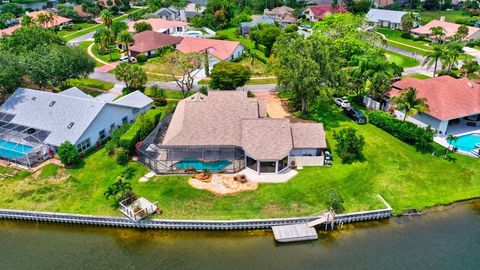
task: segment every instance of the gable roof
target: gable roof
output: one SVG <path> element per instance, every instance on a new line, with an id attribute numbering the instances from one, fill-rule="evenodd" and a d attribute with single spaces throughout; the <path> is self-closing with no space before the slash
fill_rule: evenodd
<path id="1" fill-rule="evenodd" d="M 194 4 L 198 4 L 199 6 L 206 7 L 207 3 L 208 5 L 208 0 L 189 0 L 189 2 Z"/>
<path id="2" fill-rule="evenodd" d="M 87 94 L 78 88 L 77 87 L 74 87 L 70 88 L 61 92 L 62 95 L 70 96 L 74 97 L 90 99 L 95 99 L 92 96 Z"/>
<path id="3" fill-rule="evenodd" d="M 244 22 L 240 23 L 240 26 L 243 27 L 252 27 L 261 23 L 268 24 L 274 24 L 275 22 L 275 20 L 265 15 L 264 15 L 254 18 L 252 21 L 248 22 Z"/>
<path id="4" fill-rule="evenodd" d="M 21 27 L 21 25 L 20 24 L 16 24 L 18 25 L 11 26 L 7 28 L 3 29 L 0 30 L 0 37 L 4 35 L 8 36 L 12 35 L 13 32 L 17 29 Z"/>
<path id="5" fill-rule="evenodd" d="M 327 148 L 324 129 L 322 123 L 292 123 L 291 125 L 293 145 L 294 148 Z"/>
<path id="6" fill-rule="evenodd" d="M 80 94 L 78 88 L 67 89 L 66 92 L 55 93 L 23 88 L 18 88 L 0 107 L 0 111 L 6 113 L 14 115 L 11 123 L 18 124 L 51 132 L 44 141 L 45 143 L 57 146 L 67 140 L 75 144 L 105 106 L 122 106 L 128 108 L 136 108 L 140 103 L 131 102 L 132 104 L 122 102 L 120 98 L 117 102 L 112 103 L 101 101 L 91 97 Z M 138 95 L 133 93 L 124 97 L 125 100 L 140 100 Z M 141 103 L 146 102 L 142 98 Z M 69 128 L 72 122 L 74 124 Z"/>
<path id="7" fill-rule="evenodd" d="M 203 52 L 207 50 L 209 54 L 214 56 L 221 60 L 225 60 L 229 58 L 234 52 L 240 44 L 239 42 L 233 41 L 222 40 L 201 38 L 185 37 L 177 46 L 177 50 L 184 53 Z"/>
<path id="8" fill-rule="evenodd" d="M 85 11 L 83 9 L 82 5 L 77 5 L 72 8 L 77 12 L 78 16 L 84 18 L 88 17 L 92 17 L 92 14 L 88 13 Z"/>
<path id="9" fill-rule="evenodd" d="M 163 32 L 167 30 L 168 29 L 175 27 L 181 27 L 188 26 L 188 22 L 178 21 L 171 21 L 163 19 L 157 18 L 150 18 L 150 19 L 135 21 L 127 23 L 130 32 L 135 32 L 134 25 L 138 22 L 144 22 L 148 23 L 152 26 L 152 30 L 156 32 Z"/>
<path id="10" fill-rule="evenodd" d="M 287 6 L 279 6 L 281 7 L 277 7 L 270 10 L 266 9 L 264 10 L 264 14 L 279 15 L 283 15 L 288 13 L 289 14 L 293 14 L 294 10 L 294 9 Z"/>
<path id="11" fill-rule="evenodd" d="M 401 18 L 408 12 L 390 10 L 378 9 L 370 9 L 367 14 L 366 16 L 366 20 L 370 22 L 389 21 L 387 22 L 396 23 L 401 23 Z"/>
<path id="12" fill-rule="evenodd" d="M 73 20 L 71 19 L 60 16 L 57 14 L 53 13 L 53 20 L 54 21 L 46 22 L 41 26 L 48 28 L 58 26 L 65 23 L 70 22 Z M 44 14 L 46 15 L 50 13 L 50 12 L 42 10 L 38 11 L 35 11 L 27 13 L 25 14 L 33 18 L 34 20 L 37 19 L 40 14 Z M 19 18 L 20 21 L 23 18 Z"/>
<path id="13" fill-rule="evenodd" d="M 424 113 L 434 117 L 440 120 L 450 120 L 480 113 L 480 85 L 477 83 L 466 78 L 456 79 L 449 76 L 440 76 L 423 80 L 412 78 L 404 78 L 394 83 L 392 88 L 389 93 L 392 96 L 400 96 L 401 91 L 408 87 L 412 87 L 416 89 L 418 98 L 426 98 L 429 108 L 429 112 Z"/>
<path id="14" fill-rule="evenodd" d="M 113 102 L 113 104 L 125 106 L 135 108 L 143 108 L 151 104 L 153 101 L 152 99 L 141 92 L 137 90 L 127 95 L 121 97 Z"/>
<path id="15" fill-rule="evenodd" d="M 339 4 L 337 8 L 335 9 L 333 8 L 331 4 L 324 4 L 322 5 L 316 5 L 308 6 L 307 9 L 310 10 L 315 18 L 323 19 L 326 15 L 337 13 L 345 13 L 347 12 L 343 6 Z"/>
<path id="16" fill-rule="evenodd" d="M 164 34 L 153 31 L 148 30 L 134 35 L 134 45 L 132 45 L 128 48 L 132 51 L 139 52 L 148 52 L 160 48 L 171 45 L 175 45 L 181 42 L 183 38 Z"/>
<path id="17" fill-rule="evenodd" d="M 431 21 L 425 25 L 411 30 L 414 33 L 427 35 L 431 34 L 431 28 L 434 27 L 438 26 L 444 29 L 445 37 L 447 38 L 451 37 L 456 34 L 457 31 L 461 24 L 457 24 L 443 21 L 439 20 L 433 20 Z M 467 26 L 469 31 L 467 36 L 466 39 L 480 31 L 480 28 L 475 27 Z"/>

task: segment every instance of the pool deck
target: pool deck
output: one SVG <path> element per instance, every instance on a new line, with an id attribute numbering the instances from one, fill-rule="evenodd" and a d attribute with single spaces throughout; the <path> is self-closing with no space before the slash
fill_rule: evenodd
<path id="1" fill-rule="evenodd" d="M 434 141 L 446 148 L 448 148 L 450 144 L 448 143 L 447 139 L 448 135 L 453 135 L 457 137 L 463 136 L 471 134 L 478 133 L 480 134 L 480 127 L 473 127 L 467 126 L 463 123 L 458 124 L 450 125 L 449 124 L 448 130 L 448 134 L 446 135 L 440 136 L 436 136 L 434 137 Z M 470 152 L 458 149 L 457 153 L 473 157 L 478 157 Z"/>
<path id="2" fill-rule="evenodd" d="M 288 181 L 298 174 L 296 173 L 299 173 L 295 170 L 288 168 L 279 173 L 271 174 L 260 174 L 250 169 L 246 168 L 241 171 L 237 173 L 240 174 L 244 174 L 247 178 L 249 180 L 253 182 L 262 183 L 284 183 Z"/>

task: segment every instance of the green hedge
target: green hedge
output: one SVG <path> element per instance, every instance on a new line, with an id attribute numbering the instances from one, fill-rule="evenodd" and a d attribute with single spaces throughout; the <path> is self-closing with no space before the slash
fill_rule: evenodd
<path id="1" fill-rule="evenodd" d="M 107 151 L 109 154 L 113 154 L 116 147 L 117 148 L 119 146 L 120 138 L 129 130 L 132 125 L 131 123 L 128 123 L 116 129 L 112 132 L 110 140 L 106 143 L 105 147 Z"/>
<path id="2" fill-rule="evenodd" d="M 155 127 L 160 120 L 165 114 L 164 112 L 164 108 L 157 108 L 150 110 L 144 114 L 140 115 L 137 119 L 131 126 L 126 133 L 121 136 L 119 142 L 119 146 L 129 150 L 134 150 L 135 144 L 139 141 L 143 140 Z"/>
<path id="3" fill-rule="evenodd" d="M 369 122 L 374 125 L 384 130 L 392 135 L 397 138 L 407 143 L 415 145 L 418 149 L 425 150 L 431 148 L 431 143 L 433 142 L 433 138 L 434 130 L 427 128 L 421 128 L 412 123 L 404 121 L 400 121 L 393 116 L 383 111 L 377 110 L 369 113 Z"/>

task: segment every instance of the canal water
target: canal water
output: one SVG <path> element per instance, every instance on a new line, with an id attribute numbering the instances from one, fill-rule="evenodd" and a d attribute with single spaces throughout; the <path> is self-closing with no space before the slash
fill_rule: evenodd
<path id="1" fill-rule="evenodd" d="M 480 203 L 463 203 L 430 211 L 422 216 L 399 217 L 379 222 L 368 222 L 345 226 L 332 232 L 319 231 L 320 240 L 304 243 L 276 244 L 270 231 L 174 231 L 114 229 L 68 225 L 58 225 L 8 221 L 0 221 L 0 269 L 201 269 L 480 269 Z"/>

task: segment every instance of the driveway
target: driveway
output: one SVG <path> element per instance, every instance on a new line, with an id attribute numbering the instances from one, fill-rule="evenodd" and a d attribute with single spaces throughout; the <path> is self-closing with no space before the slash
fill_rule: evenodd
<path id="1" fill-rule="evenodd" d="M 272 118 L 285 118 L 290 116 L 290 115 L 285 109 L 280 98 L 278 98 L 277 94 L 273 92 L 255 92 L 255 97 L 260 100 L 264 100 L 266 103 L 266 108 L 268 116 Z"/>

